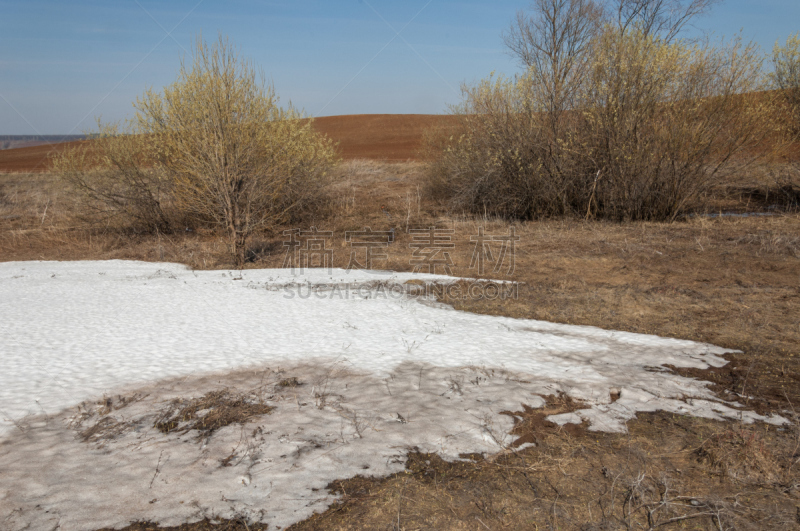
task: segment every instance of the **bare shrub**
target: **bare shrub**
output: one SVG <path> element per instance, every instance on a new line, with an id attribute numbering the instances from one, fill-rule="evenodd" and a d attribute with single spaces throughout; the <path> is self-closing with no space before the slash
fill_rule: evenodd
<path id="1" fill-rule="evenodd" d="M 795 134 L 800 133 L 800 34 L 795 34 L 788 38 L 785 45 L 775 44 L 772 59 L 774 70 L 772 77 L 775 88 L 779 89 L 786 105 L 790 131 Z"/>
<path id="2" fill-rule="evenodd" d="M 581 126 L 586 135 L 585 152 L 596 172 L 596 183 L 588 199 L 587 212 L 612 219 L 644 219 L 671 220 L 684 213 L 709 189 L 727 178 L 735 160 L 751 157 L 771 131 L 771 99 L 751 94 L 765 88 L 757 47 L 737 41 L 717 47 L 693 45 L 680 41 L 672 42 L 638 31 L 620 33 L 605 30 L 599 37 L 588 97 L 591 104 L 584 112 Z"/>
<path id="3" fill-rule="evenodd" d="M 58 152 L 53 158 L 53 170 L 81 197 L 85 220 L 100 220 L 104 222 L 117 220 L 136 229 L 151 231 L 169 232 L 173 229 L 175 213 L 171 207 L 173 186 L 161 169 L 144 163 L 143 158 L 149 148 L 148 139 L 140 135 L 126 134 L 133 131 L 122 131 L 119 124 L 98 124 L 98 132 L 90 136 L 92 142 Z"/>
<path id="4" fill-rule="evenodd" d="M 520 14 L 505 42 L 528 70 L 513 79 L 490 78 L 463 88 L 464 102 L 452 110 L 461 121 L 455 136 L 428 139 L 430 193 L 456 210 L 519 219 L 569 215 L 615 219 L 673 220 L 700 202 L 705 193 L 730 173 L 755 155 L 774 128 L 772 119 L 773 97 L 751 94 L 767 87 L 757 47 L 736 40 L 714 46 L 676 38 L 683 26 L 695 15 L 704 11 L 711 2 L 626 2 L 596 4 L 583 0 L 536 0 L 533 17 Z"/>

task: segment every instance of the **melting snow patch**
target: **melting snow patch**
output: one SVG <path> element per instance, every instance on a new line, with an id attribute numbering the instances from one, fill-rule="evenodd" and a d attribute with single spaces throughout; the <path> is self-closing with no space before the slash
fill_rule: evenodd
<path id="1" fill-rule="evenodd" d="M 381 476 L 402 470 L 408 450 L 415 448 L 456 460 L 461 453 L 495 452 L 510 444 L 511 418 L 499 412 L 544 405 L 542 396 L 563 393 L 586 404 L 582 409 L 548 418 L 557 423 L 586 422 L 592 430 L 621 431 L 636 412 L 662 410 L 717 419 L 730 418 L 783 423 L 780 417 L 765 418 L 718 401 L 702 381 L 655 369 L 665 366 L 704 368 L 723 366 L 725 349 L 693 342 L 598 329 L 457 312 L 426 297 L 409 297 L 401 287 L 409 281 L 451 283 L 459 279 L 434 275 L 336 270 L 266 270 L 193 272 L 179 265 L 115 261 L 107 262 L 25 262 L 0 264 L 0 414 L 0 471 L 0 517 L 10 529 L 91 529 L 148 519 L 168 526 L 205 517 L 243 517 L 283 527 L 324 509 L 334 500 L 323 488 L 331 481 L 359 475 Z M 221 390 L 260 401 L 270 413 L 204 433 L 165 419 L 175 405 Z M 192 411 L 196 418 L 211 418 L 211 409 Z"/>

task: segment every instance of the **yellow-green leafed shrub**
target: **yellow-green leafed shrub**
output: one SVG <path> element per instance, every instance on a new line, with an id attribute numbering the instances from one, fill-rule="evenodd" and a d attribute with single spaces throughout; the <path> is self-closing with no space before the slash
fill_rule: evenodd
<path id="1" fill-rule="evenodd" d="M 693 207 L 708 189 L 725 179 L 736 163 L 752 156 L 773 129 L 771 98 L 753 95 L 767 86 L 757 49 L 737 40 L 729 45 L 715 46 L 690 44 L 680 41 L 668 42 L 635 30 L 623 32 L 607 29 L 597 38 L 591 72 L 580 114 L 577 133 L 581 138 L 581 152 L 589 161 L 592 174 L 583 179 L 596 179 L 586 205 L 586 212 L 605 218 L 671 220 Z"/>
<path id="2" fill-rule="evenodd" d="M 525 73 L 513 79 L 491 78 L 463 89 L 463 103 L 454 109 L 461 122 L 453 136 L 429 140 L 429 190 L 454 210 L 519 219 L 570 215 L 622 220 L 626 219 L 673 220 L 700 203 L 708 190 L 758 153 L 762 144 L 775 130 L 773 96 L 756 93 L 769 87 L 757 49 L 738 40 L 717 45 L 699 44 L 675 38 L 674 26 L 651 22 L 668 20 L 654 15 L 647 25 L 634 17 L 624 23 L 597 15 L 596 24 L 581 24 L 569 18 L 597 11 L 588 0 L 537 0 L 541 16 L 530 20 L 520 17 L 514 30 L 516 49 L 524 50 Z M 668 28 L 660 33 L 652 28 Z"/>
<path id="3" fill-rule="evenodd" d="M 272 87 L 260 80 L 251 64 L 240 57 L 226 39 L 221 38 L 211 47 L 199 38 L 190 62 L 182 64 L 177 80 L 159 92 L 148 90 L 135 103 L 136 114 L 125 135 L 111 134 L 102 144 L 92 146 L 101 156 L 102 164 L 93 168 L 81 163 L 86 154 L 66 153 L 61 164 L 67 178 L 85 191 L 102 187 L 121 187 L 150 201 L 153 187 L 169 195 L 170 202 L 180 214 L 214 226 L 225 233 L 235 265 L 241 268 L 245 259 L 247 240 L 256 230 L 289 220 L 311 206 L 320 195 L 323 182 L 336 157 L 332 142 L 314 132 L 311 123 L 292 107 L 281 107 Z M 97 201 L 127 214 L 127 209 L 108 201 L 108 195 L 94 194 Z M 143 185 L 130 186 L 131 180 Z"/>
<path id="4" fill-rule="evenodd" d="M 774 71 L 772 75 L 774 86 L 781 91 L 786 104 L 789 129 L 795 134 L 800 133 L 800 34 L 795 34 L 787 39 L 786 44 L 782 46 L 776 42 L 773 51 L 773 60 Z"/>

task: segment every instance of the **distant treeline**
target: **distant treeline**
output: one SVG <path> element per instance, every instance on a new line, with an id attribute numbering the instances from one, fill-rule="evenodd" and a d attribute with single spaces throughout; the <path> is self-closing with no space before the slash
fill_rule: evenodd
<path id="1" fill-rule="evenodd" d="M 84 139 L 85 135 L 79 135 L 0 135 L 0 141 L 31 141 L 54 142 L 74 141 Z"/>
<path id="2" fill-rule="evenodd" d="M 0 135 L 0 149 L 10 149 L 47 144 L 76 141 L 84 139 L 86 135 Z"/>

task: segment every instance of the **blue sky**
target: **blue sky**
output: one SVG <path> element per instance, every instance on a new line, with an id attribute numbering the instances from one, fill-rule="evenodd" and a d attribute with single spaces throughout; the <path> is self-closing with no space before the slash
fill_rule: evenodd
<path id="1" fill-rule="evenodd" d="M 290 101 L 313 116 L 378 113 L 440 113 L 459 100 L 458 87 L 463 82 L 474 82 L 494 71 L 511 75 L 518 70 L 515 61 L 504 52 L 501 36 L 517 10 L 526 7 L 527 0 L 466 1 L 430 0 L 302 0 L 291 1 L 219 0 L 60 0 L 0 1 L 0 134 L 76 134 L 90 129 L 99 115 L 105 121 L 116 121 L 132 115 L 131 103 L 148 87 L 160 88 L 174 80 L 181 60 L 200 31 L 208 40 L 225 33 L 272 81 L 283 102 Z M 759 42 L 767 54 L 775 41 L 800 30 L 800 0 L 727 0 L 695 24 L 720 36 L 743 32 L 744 37 Z"/>

